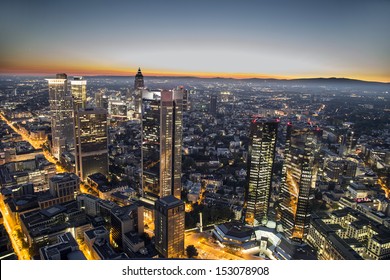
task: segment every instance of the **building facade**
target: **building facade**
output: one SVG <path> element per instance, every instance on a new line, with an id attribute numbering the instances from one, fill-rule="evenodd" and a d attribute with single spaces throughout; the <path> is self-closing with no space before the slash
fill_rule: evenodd
<path id="1" fill-rule="evenodd" d="M 281 220 L 286 236 L 294 240 L 301 241 L 307 234 L 310 221 L 310 202 L 313 198 L 313 194 L 315 187 L 318 169 L 318 162 L 317 158 L 320 146 L 320 138 L 322 131 L 316 127 L 314 127 L 309 124 L 302 124 L 292 125 L 290 122 L 287 126 L 285 156 L 285 160 L 283 168 L 281 195 Z"/>
<path id="2" fill-rule="evenodd" d="M 87 81 L 82 78 L 84 77 L 74 77 L 74 79 L 70 81 L 71 85 L 71 91 L 73 99 L 74 105 L 74 110 L 77 110 L 81 108 L 85 108 L 86 107 L 87 93 L 86 95 L 87 90 L 86 89 Z"/>
<path id="3" fill-rule="evenodd" d="M 106 110 L 99 108 L 87 108 L 85 109 L 79 109 L 75 114 L 74 124 L 75 134 L 75 154 L 76 174 L 84 181 L 90 175 L 96 173 L 100 173 L 108 177 L 108 161 L 107 114 Z"/>
<path id="4" fill-rule="evenodd" d="M 73 101 L 71 96 L 68 91 L 67 82 L 67 74 L 57 74 L 55 79 L 47 79 L 49 88 L 49 102 L 51 114 L 52 154 L 59 160 L 62 152 L 73 150 L 74 146 L 73 116 Z"/>
<path id="5" fill-rule="evenodd" d="M 138 68 L 138 71 L 136 75 L 135 76 L 134 89 L 144 88 L 144 79 L 140 68 Z"/>
<path id="6" fill-rule="evenodd" d="M 250 224 L 254 224 L 259 223 L 263 220 L 267 220 L 272 180 L 272 175 L 278 129 L 279 120 L 263 119 L 254 119 L 251 124 L 250 131 L 249 155 L 248 159 L 247 184 L 245 194 L 246 221 Z"/>
<path id="7" fill-rule="evenodd" d="M 171 195 L 170 196 L 164 197 L 156 201 L 155 206 L 155 246 L 158 252 L 165 258 L 178 258 L 184 255 L 184 251 L 185 209 L 184 202 Z"/>
<path id="8" fill-rule="evenodd" d="M 181 196 L 181 157 L 182 135 L 182 92 L 179 90 L 164 90 L 160 92 L 151 92 L 143 98 L 142 129 L 142 191 L 144 196 L 154 200 L 171 194 L 178 198 Z"/>

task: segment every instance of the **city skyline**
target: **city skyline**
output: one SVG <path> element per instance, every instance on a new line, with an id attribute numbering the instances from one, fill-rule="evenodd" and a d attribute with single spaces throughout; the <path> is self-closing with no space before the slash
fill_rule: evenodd
<path id="1" fill-rule="evenodd" d="M 387 16 L 390 2 L 376 0 L 369 3 L 362 1 L 345 1 L 338 3 L 331 1 L 315 5 L 307 1 L 299 1 L 292 3 L 280 0 L 275 3 L 259 2 L 234 3 L 230 1 L 208 3 L 201 1 L 195 4 L 172 1 L 161 3 L 133 3 L 119 2 L 107 9 L 107 4 L 103 1 L 76 3 L 34 3 L 15 1 L 5 4 L 1 12 L 1 23 L 0 35 L 4 39 L 1 45 L 0 74 L 52 74 L 60 72 L 73 73 L 77 75 L 132 75 L 140 65 L 145 75 L 251 78 L 249 77 L 281 78 L 344 77 L 372 81 L 390 82 L 390 75 L 388 51 L 390 40 L 384 35 L 390 20 Z"/>
<path id="2" fill-rule="evenodd" d="M 56 2 L 45 0 L 34 2 L 16 0 L 3 4 L 0 13 L 0 247 L 0 260 L 147 260 L 160 259 L 237 260 L 369 260 L 390 260 L 390 55 L 390 38 L 386 27 L 390 25 L 390 0 L 333 0 L 312 2 L 308 0 L 211 1 L 112 1 L 96 0 Z M 269 275 L 270 267 L 248 262 L 248 266 L 219 266 L 216 275 L 232 276 Z M 212 275 L 213 270 L 206 267 L 182 275 Z M 133 275 L 127 265 L 127 275 Z"/>
<path id="3" fill-rule="evenodd" d="M 354 83 L 349 88 L 342 83 L 329 83 L 329 87 L 303 80 L 299 86 L 281 81 L 233 81 L 186 79 L 148 79 L 146 85 L 140 68 L 135 76 L 125 78 L 101 77 L 85 80 L 80 77 L 72 79 L 62 72 L 51 79 L 12 77 L 2 81 L 0 96 L 5 97 L 1 104 L 0 185 L 3 196 L 0 200 L 0 206 L 4 224 L 1 235 L 5 238 L 4 259 L 92 259 L 179 258 L 253 260 L 257 259 L 358 260 L 388 259 L 390 244 L 390 198 L 388 169 L 390 165 L 388 89 L 385 85 Z M 73 116 L 73 136 L 68 131 L 69 116 Z M 163 84 L 173 90 L 155 90 Z M 73 145 L 66 144 L 70 138 L 74 138 Z"/>

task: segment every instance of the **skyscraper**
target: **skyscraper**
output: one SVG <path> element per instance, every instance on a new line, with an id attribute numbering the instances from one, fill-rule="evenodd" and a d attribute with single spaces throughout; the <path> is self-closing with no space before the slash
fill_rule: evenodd
<path id="1" fill-rule="evenodd" d="M 178 87 L 177 89 L 182 91 L 183 95 L 183 112 L 186 111 L 188 111 L 190 108 L 189 95 L 189 91 L 182 86 Z"/>
<path id="2" fill-rule="evenodd" d="M 74 105 L 75 110 L 86 107 L 86 101 L 87 97 L 86 92 L 86 87 L 87 81 L 82 78 L 84 77 L 74 77 L 74 80 L 71 80 L 71 91 L 73 99 Z"/>
<path id="3" fill-rule="evenodd" d="M 107 117 L 107 111 L 101 108 L 88 108 L 84 109 L 80 109 L 75 112 L 75 122 L 74 126 L 75 130 L 75 151 L 76 173 L 83 181 L 90 175 L 96 173 L 101 173 L 108 177 L 108 166 Z"/>
<path id="4" fill-rule="evenodd" d="M 140 68 L 139 67 L 137 74 L 135 76 L 134 89 L 144 88 L 144 79 Z"/>
<path id="5" fill-rule="evenodd" d="M 144 87 L 144 78 L 142 74 L 141 69 L 139 68 L 137 73 L 135 76 L 134 86 L 134 90 L 131 91 L 132 95 L 132 100 L 134 111 L 134 115 L 132 116 L 136 119 L 137 119 L 141 120 L 142 108 L 142 100 L 143 92 L 146 92 L 146 89 Z"/>
<path id="6" fill-rule="evenodd" d="M 107 110 L 108 108 L 108 99 L 106 95 L 105 97 L 105 92 L 102 90 L 98 90 L 100 91 L 95 92 L 95 107 L 102 108 Z"/>
<path id="7" fill-rule="evenodd" d="M 351 129 L 348 129 L 346 133 L 343 136 L 342 134 L 342 139 L 341 143 L 340 152 L 341 155 L 346 155 L 355 153 L 357 142 L 358 137 L 357 136 L 355 132 Z"/>
<path id="8" fill-rule="evenodd" d="M 320 148 L 320 138 L 322 131 L 316 127 L 309 125 L 292 125 L 290 122 L 287 127 L 285 158 L 283 169 L 281 196 L 282 200 L 281 205 L 281 220 L 286 236 L 294 240 L 301 241 L 307 234 L 311 215 L 310 202 L 313 198 L 318 168 L 317 156 Z"/>
<path id="9" fill-rule="evenodd" d="M 143 99 L 142 124 L 142 189 L 144 196 L 153 200 L 170 195 L 180 198 L 181 194 L 181 157 L 182 135 L 182 92 L 178 90 L 169 91 L 164 89 L 163 91 L 148 92 Z"/>
<path id="10" fill-rule="evenodd" d="M 171 195 L 158 199 L 155 204 L 155 246 L 157 251 L 166 258 L 178 258 L 184 255 L 184 241 L 185 219 L 185 209 L 184 202 Z"/>
<path id="11" fill-rule="evenodd" d="M 217 96 L 214 95 L 210 97 L 210 102 L 209 113 L 214 116 L 216 116 L 217 112 Z"/>
<path id="12" fill-rule="evenodd" d="M 270 196 L 272 180 L 272 174 L 277 136 L 279 120 L 271 119 L 261 119 L 257 118 L 252 121 L 250 129 L 249 158 L 248 157 L 247 184 L 245 194 L 246 221 L 253 225 L 267 218 Z"/>
<path id="13" fill-rule="evenodd" d="M 55 79 L 47 79 L 49 88 L 49 102 L 51 114 L 52 145 L 52 154 L 59 160 L 62 152 L 73 150 L 74 146 L 73 116 L 73 101 L 71 96 L 68 91 L 67 84 L 67 74 L 57 74 Z"/>

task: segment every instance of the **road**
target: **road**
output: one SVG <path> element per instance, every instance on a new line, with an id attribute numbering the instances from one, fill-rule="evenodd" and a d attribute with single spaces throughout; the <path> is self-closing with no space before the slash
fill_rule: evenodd
<path id="1" fill-rule="evenodd" d="M 259 258 L 244 253 L 240 251 L 234 251 L 230 249 L 220 247 L 217 243 L 210 242 L 210 233 L 206 232 L 201 233 L 187 232 L 185 235 L 185 248 L 190 245 L 194 245 L 198 251 L 199 255 L 198 254 L 198 259 L 224 260 L 245 260 L 254 259 L 258 260 Z"/>
<path id="2" fill-rule="evenodd" d="M 381 179 L 378 179 L 378 183 L 381 187 L 381 189 L 385 191 L 385 195 L 387 199 L 388 198 L 389 200 L 390 196 L 390 188 L 387 186 L 386 185 Z"/>
<path id="3" fill-rule="evenodd" d="M 36 149 L 40 149 L 44 143 L 44 141 L 40 141 L 32 140 L 29 135 L 25 133 L 13 125 L 13 123 L 6 118 L 1 112 L 0 114 L 0 118 L 10 126 L 14 131 L 15 132 L 22 136 L 23 140 L 27 141 L 28 142 Z"/>
<path id="4" fill-rule="evenodd" d="M 3 216 L 3 222 L 6 230 L 8 234 L 14 250 L 16 254 L 20 260 L 30 260 L 31 258 L 27 249 L 22 248 L 22 240 L 19 239 L 17 235 L 17 230 L 18 228 L 20 231 L 20 226 L 16 225 L 13 221 L 6 208 L 3 199 L 2 195 L 1 197 L 0 202 L 0 210 Z"/>

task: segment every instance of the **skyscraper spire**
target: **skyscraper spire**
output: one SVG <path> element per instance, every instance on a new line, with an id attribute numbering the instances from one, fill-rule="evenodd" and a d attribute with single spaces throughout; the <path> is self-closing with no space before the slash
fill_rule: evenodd
<path id="1" fill-rule="evenodd" d="M 137 75 L 136 73 L 135 78 L 134 89 L 143 88 L 144 86 L 144 81 L 143 77 L 140 66 L 138 69 Z"/>

